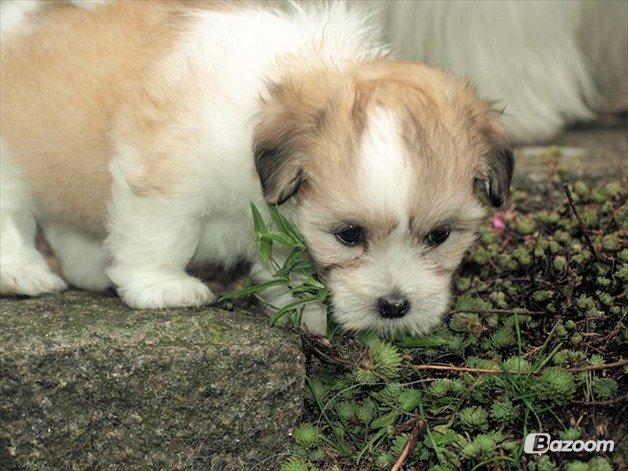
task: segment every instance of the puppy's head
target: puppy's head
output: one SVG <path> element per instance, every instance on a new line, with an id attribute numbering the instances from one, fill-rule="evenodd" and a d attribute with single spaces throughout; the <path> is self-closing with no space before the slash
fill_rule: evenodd
<path id="1" fill-rule="evenodd" d="M 294 195 L 296 220 L 309 246 L 320 276 L 332 290 L 335 321 L 348 329 L 375 329 L 386 334 L 402 331 L 422 334 L 438 323 L 449 303 L 451 278 L 485 214 L 485 203 L 499 207 L 507 196 L 514 164 L 505 130 L 489 104 L 478 99 L 474 90 L 463 80 L 419 64 L 382 62 L 364 65 L 342 73 L 323 72 L 290 77 L 272 87 L 262 109 L 254 143 L 257 169 L 267 202 L 281 204 Z"/>

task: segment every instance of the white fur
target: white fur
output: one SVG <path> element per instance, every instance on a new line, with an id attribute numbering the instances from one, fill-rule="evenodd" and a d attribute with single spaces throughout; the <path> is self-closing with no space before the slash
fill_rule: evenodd
<path id="1" fill-rule="evenodd" d="M 408 216 L 408 199 L 411 188 L 410 171 L 407 167 L 407 159 L 404 155 L 404 147 L 401 141 L 399 123 L 394 111 L 377 107 L 369 112 L 367 123 L 361 146 L 361 161 L 364 180 L 361 185 L 365 199 L 370 207 L 398 217 L 402 221 L 407 222 Z"/>
<path id="2" fill-rule="evenodd" d="M 621 110 L 628 106 L 628 73 L 627 34 L 628 11 L 625 2 L 585 1 L 466 1 L 428 0 L 422 1 L 386 0 L 368 4 L 380 8 L 387 38 L 398 47 L 398 54 L 402 59 L 422 60 L 469 76 L 486 98 L 495 100 L 506 109 L 504 117 L 518 142 L 532 142 L 548 140 L 570 123 L 594 118 L 594 110 L 606 109 Z M 610 100 L 605 105 L 596 83 Z"/>
<path id="3" fill-rule="evenodd" d="M 349 12 L 340 4 L 321 11 L 297 8 L 291 17 L 267 11 L 201 12 L 197 14 L 195 25 L 172 54 L 156 65 L 154 71 L 173 85 L 181 78 L 171 71 L 185 71 L 197 77 L 213 77 L 198 83 L 204 94 L 191 105 L 197 110 L 189 115 L 177 117 L 177 127 L 188 136 L 189 147 L 179 150 L 190 171 L 171 196 L 137 196 L 127 182 L 144 171 L 137 156 L 139 150 L 122 140 L 118 140 L 118 151 L 110 167 L 115 182 L 110 213 L 110 227 L 106 245 L 113 261 L 106 271 L 126 303 L 137 308 L 202 305 L 212 302 L 216 298 L 202 282 L 186 274 L 185 269 L 189 262 L 218 261 L 228 266 L 242 259 L 256 260 L 256 248 L 251 226 L 250 202 L 265 207 L 257 179 L 251 170 L 252 121 L 260 95 L 265 94 L 265 84 L 275 78 L 275 60 L 285 53 L 302 54 L 305 61 L 331 61 L 340 68 L 346 61 L 357 56 L 373 54 L 377 47 L 367 48 L 369 32 L 363 17 Z M 311 332 L 324 333 L 324 318 L 309 311 L 303 316 Z M 270 275 L 256 263 L 255 273 L 259 279 Z M 284 296 L 278 303 L 289 302 Z"/>
<path id="4" fill-rule="evenodd" d="M 9 34 L 19 33 L 23 33 L 28 31 L 31 25 L 28 21 L 28 16 L 43 7 L 48 0 L 0 0 L 0 36 L 2 42 L 6 41 Z M 106 4 L 109 0 L 68 0 L 72 5 L 89 11 L 102 5 Z"/>
<path id="5" fill-rule="evenodd" d="M 394 333 L 402 330 L 418 334 L 427 332 L 438 323 L 449 302 L 448 276 L 436 274 L 435 265 L 430 257 L 430 252 L 441 248 L 430 249 L 418 243 L 409 226 L 410 202 L 413 187 L 411 179 L 412 169 L 408 168 L 408 156 L 404 156 L 404 146 L 401 140 L 401 130 L 397 116 L 393 110 L 376 107 L 368 112 L 367 123 L 360 148 L 360 163 L 362 170 L 362 178 L 358 183 L 365 206 L 396 219 L 396 227 L 378 244 L 369 246 L 368 253 L 361 255 L 362 262 L 359 267 L 332 273 L 328 282 L 333 294 L 335 320 L 341 325 L 354 329 L 374 328 L 385 333 Z M 388 297 L 395 292 L 410 301 L 410 312 L 400 319 L 386 319 L 379 315 L 377 308 L 378 298 Z"/>
<path id="6" fill-rule="evenodd" d="M 41 5 L 40 0 L 5 0 L 0 3 L 0 40 L 3 42 L 7 40 L 9 34 L 13 34 L 17 32 L 27 31 L 27 18 L 29 14 L 39 9 Z"/>
<path id="7" fill-rule="evenodd" d="M 96 291 L 106 291 L 112 284 L 105 271 L 105 267 L 107 260 L 107 254 L 104 249 L 102 241 L 90 235 L 77 230 L 65 224 L 50 222 L 43 222 L 42 227 L 45 239 L 61 263 L 63 274 L 68 283 L 82 289 Z"/>
<path id="8" fill-rule="evenodd" d="M 43 256 L 36 250 L 35 245 L 37 206 L 20 171 L 11 161 L 9 153 L 0 140 L 0 294 L 19 294 L 34 296 L 45 293 L 63 290 L 67 287 L 66 283 L 49 269 Z"/>
<path id="9" fill-rule="evenodd" d="M 94 9 L 105 4 L 111 0 L 70 0 L 68 1 L 77 7 L 82 8 L 89 11 Z"/>

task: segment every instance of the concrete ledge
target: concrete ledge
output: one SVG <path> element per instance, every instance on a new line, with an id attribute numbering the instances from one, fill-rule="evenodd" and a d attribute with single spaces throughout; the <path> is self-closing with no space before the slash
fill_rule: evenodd
<path id="1" fill-rule="evenodd" d="M 182 468 L 225 469 L 262 464 L 261 468 L 273 468 L 280 460 L 287 443 L 287 436 L 300 418 L 304 389 L 304 362 L 297 334 L 269 327 L 266 319 L 239 311 L 232 312 L 216 309 L 152 311 L 132 311 L 122 306 L 118 299 L 68 291 L 60 295 L 28 300 L 1 299 L 0 304 L 0 461 L 3 469 L 71 469 L 132 467 L 178 469 Z"/>

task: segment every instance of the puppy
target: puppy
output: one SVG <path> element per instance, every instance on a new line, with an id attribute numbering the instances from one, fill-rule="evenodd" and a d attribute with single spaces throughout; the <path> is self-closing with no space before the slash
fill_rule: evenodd
<path id="1" fill-rule="evenodd" d="M 485 214 L 485 201 L 497 207 L 507 197 L 513 166 L 507 133 L 490 104 L 479 99 L 466 81 L 426 65 L 391 61 L 369 26 L 368 16 L 339 4 L 281 12 L 255 4 L 200 4 L 152 1 L 148 2 L 108 2 L 88 10 L 50 2 L 30 10 L 3 32 L 1 63 L 1 209 L 0 269 L 2 294 L 36 295 L 66 289 L 66 283 L 88 290 L 104 290 L 113 285 L 125 303 L 134 308 L 161 308 L 210 304 L 216 297 L 203 282 L 185 273 L 188 267 L 212 260 L 228 267 L 244 259 L 253 262 L 253 276 L 261 282 L 271 276 L 258 259 L 251 224 L 250 205 L 278 204 L 294 220 L 307 242 L 321 278 L 331 288 L 335 320 L 346 329 L 375 329 L 383 333 L 424 333 L 437 323 L 449 304 L 451 278 Z M 52 273 L 35 247 L 34 236 L 37 224 L 60 261 L 65 281 Z M 304 320 L 311 330 L 325 332 L 324 312 L 305 312 Z"/>

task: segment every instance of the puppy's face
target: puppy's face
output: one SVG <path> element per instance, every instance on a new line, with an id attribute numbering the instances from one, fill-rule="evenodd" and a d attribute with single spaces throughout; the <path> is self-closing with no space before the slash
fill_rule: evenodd
<path id="1" fill-rule="evenodd" d="M 276 87 L 258 132 L 256 144 L 257 167 L 268 201 L 281 203 L 291 196 L 296 196 L 296 218 L 318 268 L 318 273 L 332 291 L 335 320 L 349 330 L 374 329 L 384 333 L 408 332 L 425 333 L 437 323 L 449 304 L 451 277 L 474 239 L 475 230 L 485 215 L 483 201 L 489 200 L 497 206 L 506 195 L 512 171 L 512 157 L 505 144 L 505 133 L 488 105 L 480 101 L 465 83 L 438 71 L 414 64 L 384 63 L 355 69 L 349 76 L 317 77 Z"/>

